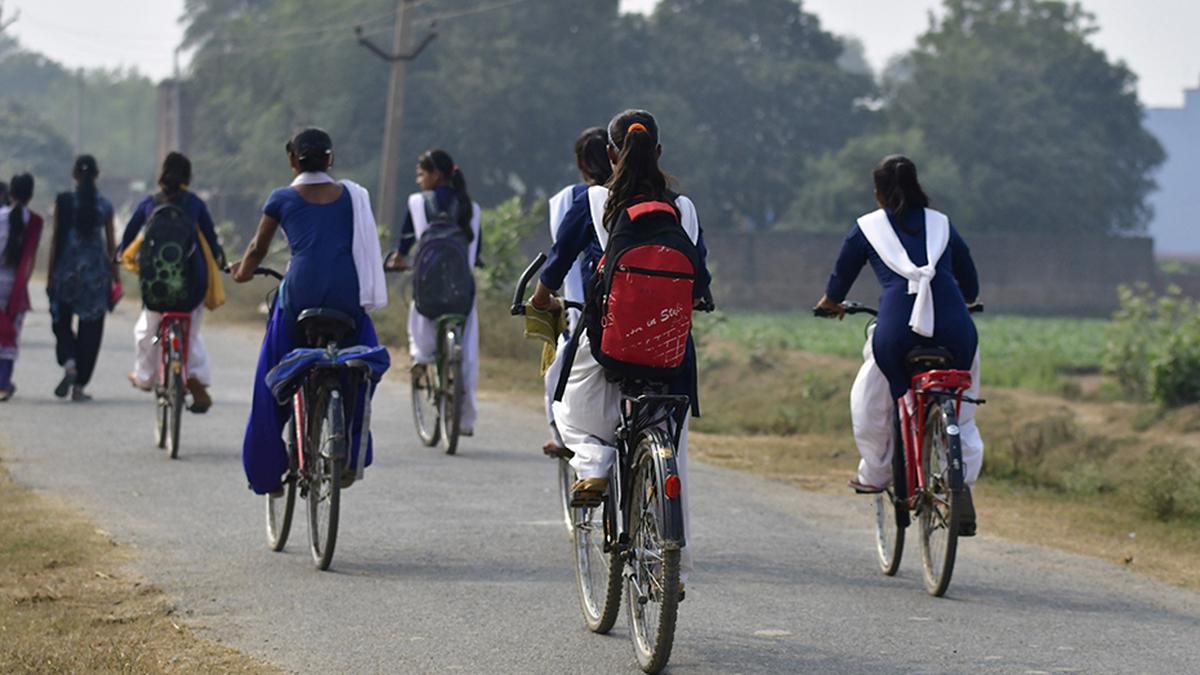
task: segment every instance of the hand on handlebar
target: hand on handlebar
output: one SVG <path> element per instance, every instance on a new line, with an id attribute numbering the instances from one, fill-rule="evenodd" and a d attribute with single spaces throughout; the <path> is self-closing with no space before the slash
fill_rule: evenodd
<path id="1" fill-rule="evenodd" d="M 845 307 L 839 303 L 835 303 L 826 296 L 823 296 L 813 310 L 814 315 L 821 318 L 836 318 L 840 320 L 844 318 L 846 311 Z"/>

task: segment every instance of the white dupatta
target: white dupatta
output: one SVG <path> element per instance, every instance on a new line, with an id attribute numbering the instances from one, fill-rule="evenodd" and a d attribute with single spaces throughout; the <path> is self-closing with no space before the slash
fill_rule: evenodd
<path id="1" fill-rule="evenodd" d="M 352 204 L 353 224 L 352 256 L 356 267 L 360 293 L 360 304 L 368 314 L 387 305 L 387 291 L 377 225 L 371 209 L 369 193 L 364 187 L 350 180 L 341 180 L 341 184 L 349 192 Z M 320 184 L 337 182 L 326 172 L 302 172 L 292 181 L 291 186 Z"/>
<path id="2" fill-rule="evenodd" d="M 887 267 L 908 281 L 908 295 L 916 295 L 908 326 L 916 333 L 924 337 L 932 337 L 935 329 L 933 297 L 931 283 L 936 274 L 936 266 L 949 242 L 950 222 L 946 215 L 931 209 L 925 209 L 925 236 L 927 264 L 919 267 L 912 262 L 884 210 L 880 209 L 859 218 L 857 223 L 867 240 Z"/>

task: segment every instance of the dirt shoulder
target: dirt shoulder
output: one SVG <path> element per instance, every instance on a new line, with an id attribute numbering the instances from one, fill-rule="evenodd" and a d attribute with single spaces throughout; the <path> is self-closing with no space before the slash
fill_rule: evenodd
<path id="1" fill-rule="evenodd" d="M 73 673 L 98 672 L 146 673 L 179 672 L 273 673 L 279 671 L 267 664 L 197 636 L 174 617 L 175 609 L 169 597 L 129 570 L 130 553 L 72 507 L 15 483 L 0 463 L 0 672 Z"/>

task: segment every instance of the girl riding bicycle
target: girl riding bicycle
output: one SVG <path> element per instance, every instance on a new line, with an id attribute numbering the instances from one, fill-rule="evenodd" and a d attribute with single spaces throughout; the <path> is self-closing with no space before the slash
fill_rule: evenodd
<path id="1" fill-rule="evenodd" d="M 597 242 L 602 239 L 595 225 L 597 210 L 602 211 L 601 224 L 606 234 L 622 211 L 635 199 L 666 201 L 675 205 L 684 228 L 697 246 L 700 263 L 692 292 L 698 306 L 707 295 L 711 277 L 705 265 L 706 253 L 692 201 L 669 190 L 670 179 L 659 169 L 658 160 L 662 152 L 657 121 L 645 110 L 628 110 L 616 115 L 607 128 L 607 153 L 614 170 L 607 186 L 588 189 L 589 212 L 587 216 Z M 578 336 L 578 345 L 561 400 L 553 403 L 554 419 L 567 448 L 575 454 L 570 463 L 579 478 L 572 487 L 572 501 L 596 501 L 608 491 L 608 476 L 616 457 L 616 430 L 620 417 L 620 390 L 617 383 L 608 380 L 603 367 L 594 358 L 586 332 Z M 592 240 L 584 236 L 568 238 L 560 235 L 530 303 L 536 309 L 547 310 L 559 303 L 552 293 L 560 288 L 565 274 L 563 261 L 573 261 L 586 251 Z M 670 384 L 670 393 L 690 396 L 693 414 L 699 412 L 695 348 L 689 333 L 681 374 Z M 676 452 L 681 488 L 680 497 L 684 519 L 684 531 L 688 532 L 687 425 L 685 421 Z M 681 577 L 686 577 L 691 567 L 690 548 L 684 548 L 681 560 Z"/>
<path id="2" fill-rule="evenodd" d="M 180 152 L 170 152 L 164 160 L 158 182 L 161 189 L 159 193 L 147 196 L 136 208 L 123 233 L 118 255 L 132 246 L 157 207 L 164 204 L 172 204 L 182 209 L 190 222 L 194 223 L 218 266 L 224 267 L 225 259 L 208 207 L 200 197 L 188 189 L 193 174 L 190 160 Z M 187 387 L 193 398 L 192 412 L 204 413 L 211 407 L 212 401 L 208 391 L 211 381 L 207 352 L 200 332 L 205 308 L 202 302 L 191 310 L 190 333 L 188 337 Z M 152 391 L 160 361 L 155 341 L 163 313 L 143 308 L 134 329 L 135 357 L 134 369 L 127 376 L 133 386 L 144 391 Z M 189 297 L 202 299 L 209 284 L 216 281 L 208 278 L 208 268 L 203 255 L 195 255 L 187 282 L 197 289 L 189 293 Z"/>
<path id="3" fill-rule="evenodd" d="M 480 253 L 481 249 L 480 206 L 471 200 L 462 172 L 448 153 L 438 148 L 424 153 L 417 159 L 416 182 L 421 191 L 409 196 L 398 248 L 387 257 L 387 269 L 399 270 L 408 268 L 406 258 L 429 228 L 434 208 L 439 213 L 453 218 L 461 230 L 468 247 L 469 267 L 481 266 Z M 479 333 L 477 312 L 473 306 L 468 314 L 463 342 L 463 401 L 459 431 L 459 436 L 472 436 L 477 417 L 476 394 L 479 371 Z M 436 317 L 427 317 L 418 312 L 415 303 L 410 303 L 408 318 L 409 347 L 413 368 L 424 368 L 435 361 L 438 334 Z"/>
<path id="4" fill-rule="evenodd" d="M 552 244 L 550 255 L 541 277 L 544 285 L 553 288 L 561 288 L 563 300 L 580 303 L 584 301 L 584 283 L 592 274 L 603 252 L 595 235 L 589 208 L 588 191 L 589 187 L 606 185 L 612 174 L 612 167 L 607 153 L 608 137 L 605 129 L 593 127 L 583 131 L 575 142 L 576 162 L 582 181 L 564 188 L 549 200 L 550 231 Z M 568 310 L 568 331 L 560 337 L 555 359 L 545 373 L 546 395 L 546 406 L 552 438 L 543 448 L 546 453 L 559 452 L 566 447 L 554 421 L 552 406 L 566 351 L 565 343 L 578 323 L 579 310 Z"/>
<path id="5" fill-rule="evenodd" d="M 334 309 L 355 319 L 356 329 L 342 346 L 379 344 L 369 313 L 386 305 L 386 290 L 382 277 L 383 265 L 367 190 L 349 181 L 336 182 L 327 172 L 333 165 L 333 145 L 328 133 L 318 129 L 305 129 L 286 144 L 289 162 L 295 177 L 291 185 L 274 190 L 265 203 L 258 229 L 242 260 L 229 268 L 235 282 L 249 282 L 268 252 L 278 228 L 283 227 L 292 256 L 267 327 L 255 375 L 252 403 L 243 445 L 243 465 L 252 490 L 258 494 L 281 493 L 288 460 L 282 433 L 291 411 L 278 403 L 265 382 L 265 377 L 300 341 L 295 327 L 301 310 L 312 308 Z M 363 406 L 357 406 L 352 434 L 361 435 Z M 365 466 L 372 462 L 372 443 L 367 437 Z M 356 439 L 352 447 L 362 447 Z"/>
<path id="6" fill-rule="evenodd" d="M 905 358 L 914 348 L 943 347 L 954 356 L 953 368 L 972 371 L 972 386 L 966 396 L 978 398 L 979 373 L 976 329 L 967 307 L 978 299 L 979 282 L 969 248 L 945 215 L 928 208 L 930 202 L 919 183 L 915 164 L 905 156 L 895 155 L 884 158 L 874 170 L 875 197 L 880 209 L 859 218 L 846 239 L 818 308 L 840 318 L 844 315 L 843 302 L 862 268 L 869 262 L 883 288 L 877 320 L 864 348 L 864 361 L 853 386 L 851 396 L 852 424 L 861 460 L 851 487 L 864 492 L 878 492 L 892 484 L 893 423 L 896 417 L 895 404 L 912 386 Z M 965 483 L 974 486 L 982 464 L 983 444 L 975 422 L 975 405 L 964 401 L 959 418 Z M 975 532 L 975 515 L 968 489 L 959 534 L 969 536 Z"/>

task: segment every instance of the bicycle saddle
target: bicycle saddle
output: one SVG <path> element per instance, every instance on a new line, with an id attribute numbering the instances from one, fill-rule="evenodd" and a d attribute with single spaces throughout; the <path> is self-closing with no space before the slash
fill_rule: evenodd
<path id="1" fill-rule="evenodd" d="M 934 370 L 944 370 L 951 369 L 954 360 L 952 355 L 947 349 L 939 347 L 919 347 L 910 351 L 906 358 L 906 363 L 911 376 Z"/>
<path id="2" fill-rule="evenodd" d="M 331 343 L 339 342 L 357 328 L 356 320 L 349 315 L 336 310 L 324 308 L 312 308 L 301 311 L 296 324 L 303 334 L 309 346 L 318 347 L 323 347 Z"/>

